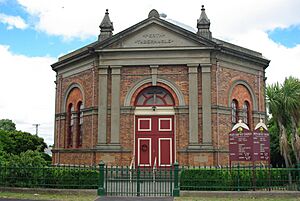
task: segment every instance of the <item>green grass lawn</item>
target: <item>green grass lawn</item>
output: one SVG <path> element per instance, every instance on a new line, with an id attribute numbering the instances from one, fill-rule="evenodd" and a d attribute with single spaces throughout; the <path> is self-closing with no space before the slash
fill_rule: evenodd
<path id="1" fill-rule="evenodd" d="M 31 193 L 27 193 L 5 192 L 0 192 L 0 198 L 7 198 L 26 199 L 39 200 L 43 200 L 70 201 L 93 201 L 95 200 L 97 196 L 95 195 L 88 195 L 84 194 L 74 195 L 69 194 L 41 193 L 35 194 Z M 268 198 L 262 197 L 264 198 L 256 198 L 252 197 L 246 198 L 232 198 L 228 197 L 226 198 L 198 197 L 177 197 L 176 196 L 175 201 L 230 201 L 234 200 L 233 201 L 237 200 L 238 201 L 300 201 L 300 198 L 280 197 Z"/>
<path id="2" fill-rule="evenodd" d="M 250 198 L 252 197 L 248 198 L 217 198 L 205 197 L 201 198 L 197 197 L 179 197 L 174 200 L 176 201 L 233 201 L 231 200 L 236 201 L 300 201 L 300 198 L 291 198 L 287 197 L 271 198 L 254 198 L 256 197 Z"/>
<path id="3" fill-rule="evenodd" d="M 46 193 L 40 193 L 36 194 L 30 193 L 25 193 L 7 192 L 0 192 L 0 198 L 10 198 L 23 199 L 42 200 L 47 200 L 66 201 L 93 201 L 95 200 L 97 196 L 95 195 L 91 195 L 81 194 L 77 195 L 63 194 L 58 194 L 52 193 L 54 194 Z"/>

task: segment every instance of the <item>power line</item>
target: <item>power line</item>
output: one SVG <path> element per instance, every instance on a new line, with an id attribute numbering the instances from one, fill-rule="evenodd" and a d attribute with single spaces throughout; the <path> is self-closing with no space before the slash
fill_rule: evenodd
<path id="1" fill-rule="evenodd" d="M 36 135 L 38 135 L 38 127 L 41 125 L 39 124 L 31 124 L 36 127 Z"/>

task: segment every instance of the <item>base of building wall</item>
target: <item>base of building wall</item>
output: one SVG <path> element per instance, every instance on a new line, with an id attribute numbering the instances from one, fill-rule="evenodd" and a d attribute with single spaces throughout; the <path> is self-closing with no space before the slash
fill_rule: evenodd
<path id="1" fill-rule="evenodd" d="M 78 150 L 57 149 L 53 150 L 53 164 L 61 164 L 94 165 L 99 164 L 100 161 L 104 161 L 106 164 L 113 165 L 124 165 L 128 166 L 131 165 L 134 156 L 133 154 L 133 150 L 123 149 L 112 149 L 117 147 L 111 147 L 103 146 L 96 148 L 92 149 Z M 210 166 L 219 165 L 228 165 L 228 150 L 212 149 L 214 148 L 208 149 L 194 147 L 192 147 L 196 149 L 190 149 L 186 148 L 185 149 L 177 150 L 175 159 L 180 165 L 187 166 L 197 166 L 212 165 Z"/>
<path id="2" fill-rule="evenodd" d="M 178 149 L 177 152 L 180 153 L 219 153 L 227 153 L 230 151 L 228 150 L 222 149 L 218 149 L 214 147 L 210 144 L 190 144 L 187 148 L 183 149 Z"/>

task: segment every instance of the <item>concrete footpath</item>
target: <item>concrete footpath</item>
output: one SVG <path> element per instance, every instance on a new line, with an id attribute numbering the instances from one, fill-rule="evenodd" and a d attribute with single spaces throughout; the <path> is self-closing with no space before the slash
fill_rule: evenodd
<path id="1" fill-rule="evenodd" d="M 139 200 L 144 201 L 173 201 L 173 197 L 100 197 L 95 200 L 96 201 L 141 201 Z"/>

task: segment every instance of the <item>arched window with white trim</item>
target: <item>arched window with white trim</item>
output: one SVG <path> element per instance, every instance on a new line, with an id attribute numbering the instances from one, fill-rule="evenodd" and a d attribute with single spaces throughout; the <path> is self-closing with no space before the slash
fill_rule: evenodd
<path id="1" fill-rule="evenodd" d="M 174 100 L 170 92 L 163 88 L 158 86 L 153 86 L 145 89 L 140 92 L 135 102 L 135 105 L 138 106 L 174 106 Z"/>
<path id="2" fill-rule="evenodd" d="M 250 110 L 248 101 L 244 101 L 242 110 L 242 114 L 243 122 L 249 126 L 250 121 L 249 119 L 249 115 L 250 117 L 249 112 Z"/>
<path id="3" fill-rule="evenodd" d="M 236 99 L 233 99 L 231 103 L 231 117 L 232 125 L 235 125 L 238 121 L 238 103 Z"/>
<path id="4" fill-rule="evenodd" d="M 72 103 L 71 102 L 68 106 L 67 115 L 67 147 L 69 148 L 73 146 L 73 141 L 74 125 L 74 116 L 73 111 L 74 113 L 74 107 Z"/>
<path id="5" fill-rule="evenodd" d="M 81 147 L 82 146 L 83 138 L 83 104 L 80 100 L 80 102 L 78 102 L 77 107 L 77 122 L 76 120 L 77 124 L 77 147 Z"/>

